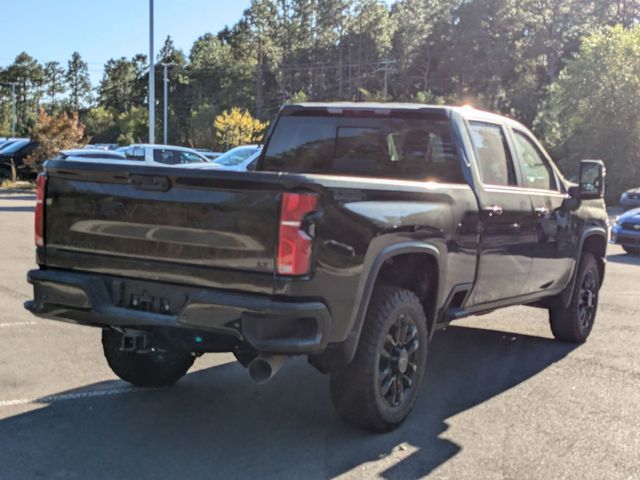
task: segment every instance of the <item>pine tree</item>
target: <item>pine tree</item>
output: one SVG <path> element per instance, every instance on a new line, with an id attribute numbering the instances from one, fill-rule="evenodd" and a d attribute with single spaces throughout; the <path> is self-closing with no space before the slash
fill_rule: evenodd
<path id="1" fill-rule="evenodd" d="M 74 51 L 68 65 L 65 76 L 70 93 L 70 103 L 72 108 L 77 111 L 87 102 L 91 100 L 91 86 L 87 63 L 83 61 L 79 53 Z"/>
<path id="2" fill-rule="evenodd" d="M 66 90 L 64 82 L 64 76 L 65 72 L 58 62 L 54 61 L 45 63 L 43 72 L 44 76 L 44 82 L 46 95 L 49 99 L 51 112 L 54 112 L 56 108 L 56 95 L 63 94 Z"/>

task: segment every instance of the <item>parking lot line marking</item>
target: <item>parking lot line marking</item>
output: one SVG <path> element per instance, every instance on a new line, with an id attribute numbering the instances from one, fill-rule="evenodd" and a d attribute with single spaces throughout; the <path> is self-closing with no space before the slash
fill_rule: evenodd
<path id="1" fill-rule="evenodd" d="M 14 322 L 0 323 L 0 328 L 8 327 L 21 326 L 26 326 L 38 324 L 40 322 L 34 321 L 27 321 L 23 322 Z"/>
<path id="2" fill-rule="evenodd" d="M 106 396 L 119 395 L 129 393 L 141 392 L 158 389 L 154 388 L 123 387 L 119 388 L 96 390 L 92 390 L 61 394 L 28 399 L 22 399 L 0 400 L 0 408 L 5 407 L 21 405 L 44 403 L 54 403 L 71 400 L 102 397 Z"/>

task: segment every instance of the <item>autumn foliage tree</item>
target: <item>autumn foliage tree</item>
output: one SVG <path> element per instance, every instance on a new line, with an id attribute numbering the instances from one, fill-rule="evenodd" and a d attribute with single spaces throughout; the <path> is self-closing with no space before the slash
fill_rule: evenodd
<path id="1" fill-rule="evenodd" d="M 218 144 L 227 148 L 231 148 L 243 144 L 254 143 L 260 141 L 267 126 L 267 122 L 262 122 L 254 117 L 247 111 L 234 107 L 229 110 L 225 110 L 215 118 L 214 125 L 216 132 L 216 139 Z"/>
<path id="2" fill-rule="evenodd" d="M 41 171 L 43 163 L 47 160 L 53 158 L 59 151 L 82 146 L 85 126 L 79 122 L 77 111 L 70 116 L 64 112 L 58 115 L 50 115 L 40 108 L 37 121 L 33 131 L 32 137 L 33 141 L 38 142 L 38 148 L 24 161 L 31 169 L 37 172 Z"/>

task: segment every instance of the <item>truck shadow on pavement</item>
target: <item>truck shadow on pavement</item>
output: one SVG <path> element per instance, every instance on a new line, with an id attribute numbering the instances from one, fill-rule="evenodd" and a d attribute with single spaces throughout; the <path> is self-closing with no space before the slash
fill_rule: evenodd
<path id="1" fill-rule="evenodd" d="M 482 403 L 530 378 L 567 355 L 576 346 L 543 338 L 465 327 L 453 327 L 437 335 L 431 345 L 427 380 L 413 413 L 401 428 L 388 434 L 378 435 L 361 432 L 341 423 L 331 405 L 327 377 L 318 373 L 301 360 L 293 360 L 266 386 L 253 385 L 243 368 L 234 362 L 192 373 L 171 389 L 136 390 L 128 394 L 50 402 L 39 409 L 0 420 L 0 468 L 2 478 L 137 478 L 186 478 L 325 478 L 347 473 L 368 478 L 375 472 L 387 479 L 415 478 L 426 474 L 447 461 L 464 448 L 439 436 L 448 429 L 447 419 Z M 75 392 L 125 386 L 119 380 L 85 387 Z"/>

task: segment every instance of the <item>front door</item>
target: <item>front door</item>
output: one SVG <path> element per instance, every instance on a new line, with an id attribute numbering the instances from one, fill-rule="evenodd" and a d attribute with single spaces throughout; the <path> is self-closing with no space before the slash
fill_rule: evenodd
<path id="1" fill-rule="evenodd" d="M 574 234 L 571 212 L 561 208 L 566 197 L 560 189 L 560 183 L 551 166 L 550 161 L 542 149 L 528 133 L 517 129 L 512 129 L 514 149 L 520 166 L 525 187 L 529 188 L 535 216 L 536 241 L 531 252 L 533 262 L 528 287 L 530 291 L 538 292 L 563 286 L 569 281 L 573 266 L 577 239 L 573 238 Z"/>
<path id="2" fill-rule="evenodd" d="M 535 223 L 530 195 L 520 185 L 521 180 L 519 170 L 515 168 L 513 160 L 506 138 L 504 128 L 498 124 L 470 121 L 469 126 L 481 183 L 478 193 L 482 211 L 478 268 L 474 291 L 469 304 L 478 305 L 519 296 L 529 292 L 528 283 L 532 262 L 530 252 L 536 241 Z"/>

